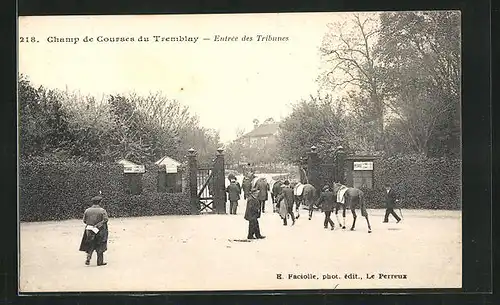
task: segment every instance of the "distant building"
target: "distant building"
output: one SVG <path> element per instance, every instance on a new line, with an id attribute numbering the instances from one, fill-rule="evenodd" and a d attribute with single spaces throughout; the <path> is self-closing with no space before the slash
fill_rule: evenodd
<path id="1" fill-rule="evenodd" d="M 279 130 L 279 123 L 271 122 L 273 123 L 265 123 L 255 126 L 253 130 L 243 135 L 235 141 L 240 147 L 239 152 L 235 160 L 238 164 L 253 163 L 260 164 L 273 162 L 276 149 L 277 149 L 277 137 Z"/>
<path id="2" fill-rule="evenodd" d="M 245 146 L 249 147 L 254 146 L 264 146 L 270 144 L 276 143 L 276 137 L 278 133 L 279 129 L 279 123 L 265 123 L 257 126 L 251 131 L 245 134 L 238 139 L 237 140 Z"/>

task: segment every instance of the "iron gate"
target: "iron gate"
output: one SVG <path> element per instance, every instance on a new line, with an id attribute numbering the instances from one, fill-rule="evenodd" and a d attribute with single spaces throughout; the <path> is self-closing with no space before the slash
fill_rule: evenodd
<path id="1" fill-rule="evenodd" d="M 199 212 L 206 212 L 211 213 L 215 212 L 214 199 L 212 188 L 213 182 L 213 177 L 214 175 L 212 167 L 199 167 L 197 173 L 196 180 L 197 178 L 197 198 L 199 198 L 199 202 L 200 204 L 199 208 Z"/>

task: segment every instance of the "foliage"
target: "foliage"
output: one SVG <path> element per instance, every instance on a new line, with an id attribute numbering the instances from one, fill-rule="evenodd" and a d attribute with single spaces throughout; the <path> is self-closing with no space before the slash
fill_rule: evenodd
<path id="1" fill-rule="evenodd" d="M 20 153 L 24 157 L 50 155 L 65 159 L 70 159 L 101 162 L 116 161 L 123 158 L 140 163 L 154 162 L 166 155 L 181 160 L 190 147 L 197 149 L 199 158 L 203 160 L 212 158 L 220 144 L 218 132 L 201 127 L 198 118 L 190 113 L 188 108 L 181 105 L 179 101 L 169 99 L 160 93 L 153 93 L 146 96 L 139 96 L 133 93 L 126 95 L 120 94 L 105 96 L 100 100 L 74 92 L 46 89 L 42 87 L 35 89 L 25 75 L 19 75 L 19 101 L 20 117 L 19 121 L 20 139 Z"/>
<path id="2" fill-rule="evenodd" d="M 345 104 L 344 111 L 349 114 L 347 122 L 348 138 L 352 148 L 375 151 L 381 148 L 388 154 L 403 152 L 408 154 L 417 153 L 430 157 L 460 157 L 460 67 L 461 63 L 460 44 L 460 13 L 456 11 L 433 11 L 431 12 L 408 12 L 354 13 L 343 22 L 329 25 L 329 29 L 325 35 L 321 49 L 321 57 L 324 62 L 323 69 L 317 80 L 325 92 L 342 96 Z"/>
<path id="3" fill-rule="evenodd" d="M 157 193 L 157 173 L 155 165 L 147 165 L 147 171 L 143 176 L 143 193 L 139 195 L 128 195 L 125 189 L 123 167 L 113 163 L 106 163 L 66 161 L 43 157 L 27 159 L 21 159 L 19 166 L 20 171 L 19 192 L 19 216 L 21 221 L 36 221 L 59 220 L 81 218 L 85 209 L 90 206 L 90 199 L 101 191 L 104 197 L 103 206 L 111 217 L 142 216 L 191 214 L 193 211 L 190 205 L 188 192 L 178 193 Z"/>
<path id="4" fill-rule="evenodd" d="M 295 105 L 291 114 L 281 122 L 278 138 L 279 144 L 279 149 L 284 155 L 284 159 L 296 163 L 300 157 L 305 156 L 313 145 L 317 147 L 322 159 L 332 154 L 341 145 L 348 148 L 345 126 L 346 118 L 342 110 L 342 105 L 333 101 L 332 97 L 327 95 L 323 97 L 319 96 L 311 96 L 309 100 L 303 100 Z"/>
<path id="5" fill-rule="evenodd" d="M 460 47 L 460 17 L 459 12 L 447 11 L 449 12 L 429 12 L 381 13 L 381 30 L 376 52 L 379 56 L 387 91 L 386 105 L 395 116 L 394 120 L 408 140 L 407 144 L 413 151 L 429 156 L 458 156 L 460 152 L 460 69 L 461 62 Z"/>
<path id="6" fill-rule="evenodd" d="M 401 207 L 414 209 L 461 209 L 461 161 L 457 159 L 441 158 L 427 158 L 421 155 L 407 155 L 405 156 L 397 156 L 387 157 L 375 160 L 374 165 L 373 189 L 362 189 L 366 195 L 366 200 L 368 208 L 384 208 L 384 183 L 389 182 L 400 195 L 402 199 Z"/>

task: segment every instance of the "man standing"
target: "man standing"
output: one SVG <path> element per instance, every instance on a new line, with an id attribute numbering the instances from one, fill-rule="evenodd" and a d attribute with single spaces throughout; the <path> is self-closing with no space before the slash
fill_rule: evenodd
<path id="1" fill-rule="evenodd" d="M 268 199 L 269 188 L 269 184 L 268 184 L 266 179 L 264 178 L 259 178 L 256 182 L 256 187 L 259 191 L 258 196 L 258 200 L 260 201 L 261 207 L 261 212 L 265 214 L 265 204 Z"/>
<path id="2" fill-rule="evenodd" d="M 385 214 L 383 223 L 388 223 L 388 219 L 389 215 L 393 215 L 393 216 L 397 221 L 398 224 L 401 220 L 401 219 L 394 211 L 395 204 L 399 201 L 399 197 L 397 193 L 392 189 L 389 183 L 386 183 L 385 186 L 386 190 L 385 195 L 386 213 Z"/>
<path id="3" fill-rule="evenodd" d="M 294 192 L 293 187 L 292 189 L 288 180 L 286 180 L 283 185 L 281 194 L 278 196 L 277 200 L 279 207 L 279 213 L 283 220 L 283 225 L 286 226 L 287 224 L 287 217 L 289 213 L 291 215 L 292 223 L 292 227 L 295 223 L 295 219 L 293 211 L 294 197 Z"/>
<path id="4" fill-rule="evenodd" d="M 85 264 L 89 266 L 93 252 L 97 251 L 97 266 L 103 266 L 108 264 L 104 262 L 104 253 L 107 249 L 108 231 L 108 216 L 106 210 L 99 205 L 102 199 L 102 196 L 96 196 L 91 199 L 92 203 L 91 207 L 86 209 L 84 213 L 83 221 L 86 225 L 79 250 L 87 253 Z"/>
<path id="5" fill-rule="evenodd" d="M 258 219 L 261 215 L 260 208 L 260 203 L 257 197 L 260 191 L 256 188 L 252 188 L 247 201 L 246 209 L 244 217 L 249 223 L 247 239 L 262 239 L 266 236 L 262 236 L 260 230 Z"/>
<path id="6" fill-rule="evenodd" d="M 316 205 L 320 207 L 324 213 L 325 214 L 324 227 L 326 229 L 328 228 L 328 224 L 330 224 L 331 228 L 331 230 L 334 230 L 334 223 L 331 219 L 330 217 L 335 205 L 335 196 L 328 185 L 323 186 L 323 193 L 322 191 Z"/>
<path id="7" fill-rule="evenodd" d="M 230 203 L 230 214 L 236 215 L 238 200 L 240 199 L 241 189 L 239 185 L 236 181 L 236 179 L 231 179 L 229 186 L 225 189 L 228 194 L 229 199 Z"/>

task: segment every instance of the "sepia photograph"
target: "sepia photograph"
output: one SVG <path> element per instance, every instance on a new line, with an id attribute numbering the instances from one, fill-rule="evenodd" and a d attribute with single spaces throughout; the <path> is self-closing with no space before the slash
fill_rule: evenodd
<path id="1" fill-rule="evenodd" d="M 18 18 L 18 186 L 19 292 L 144 292 L 338 290 L 462 288 L 462 226 L 461 11 L 431 11 L 227 14 L 22 16 Z"/>

